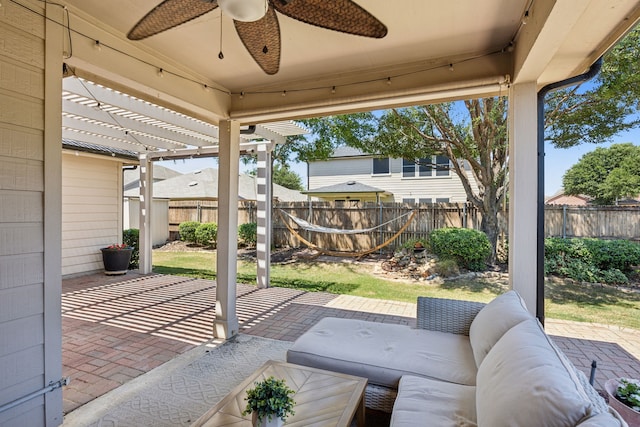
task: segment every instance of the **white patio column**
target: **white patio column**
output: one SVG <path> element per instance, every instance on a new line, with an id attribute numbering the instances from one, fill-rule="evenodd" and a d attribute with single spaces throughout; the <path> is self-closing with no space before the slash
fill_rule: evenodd
<path id="1" fill-rule="evenodd" d="M 153 165 L 146 153 L 139 156 L 140 166 L 140 208 L 139 231 L 139 269 L 140 273 L 147 274 L 152 272 L 152 241 L 151 214 L 153 191 L 152 192 L 153 182 Z"/>
<path id="2" fill-rule="evenodd" d="M 536 277 L 537 255 L 536 241 L 537 231 L 537 87 L 535 82 L 511 85 L 509 96 L 509 283 L 511 288 L 519 292 L 531 313 L 536 315 Z"/>
<path id="3" fill-rule="evenodd" d="M 269 287 L 270 281 L 270 265 L 272 230 L 272 167 L 271 169 L 272 158 L 271 153 L 276 143 L 262 143 L 258 145 L 257 176 L 257 264 L 257 284 L 258 288 L 265 288 Z"/>
<path id="4" fill-rule="evenodd" d="M 219 157 L 218 180 L 218 220 L 217 257 L 216 318 L 214 324 L 214 336 L 220 338 L 227 339 L 237 334 L 239 326 L 236 311 L 237 245 L 239 161 L 239 147 L 240 127 L 237 121 L 222 120 L 219 124 Z"/>

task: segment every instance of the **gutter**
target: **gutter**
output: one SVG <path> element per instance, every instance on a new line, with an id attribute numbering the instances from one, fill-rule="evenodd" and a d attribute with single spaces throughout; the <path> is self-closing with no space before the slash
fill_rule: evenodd
<path id="1" fill-rule="evenodd" d="M 537 95 L 537 149 L 538 153 L 537 164 L 537 175 L 538 179 L 537 186 L 538 190 L 537 199 L 537 237 L 536 241 L 537 247 L 536 281 L 537 285 L 536 315 L 540 322 L 544 325 L 544 300 L 545 292 L 544 283 L 545 277 L 544 273 L 545 209 L 544 182 L 544 174 L 545 170 L 544 163 L 545 151 L 544 144 L 545 140 L 544 135 L 544 115 L 545 111 L 544 106 L 545 97 L 549 92 L 588 81 L 595 77 L 600 72 L 604 58 L 600 57 L 591 66 L 585 73 L 560 81 L 547 85 L 540 89 Z"/>

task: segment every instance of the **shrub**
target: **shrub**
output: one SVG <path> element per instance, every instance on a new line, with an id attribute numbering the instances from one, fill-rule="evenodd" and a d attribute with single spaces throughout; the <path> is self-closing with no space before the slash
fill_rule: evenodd
<path id="1" fill-rule="evenodd" d="M 240 225 L 238 229 L 238 236 L 241 241 L 247 246 L 254 247 L 257 242 L 257 222 L 251 222 L 249 223 L 245 223 Z"/>
<path id="2" fill-rule="evenodd" d="M 180 240 L 193 243 L 197 243 L 196 242 L 195 232 L 198 227 L 200 223 L 196 221 L 187 221 L 179 224 L 179 230 Z"/>
<path id="3" fill-rule="evenodd" d="M 423 248 L 427 248 L 428 247 L 428 243 L 427 239 L 421 238 L 417 238 L 415 239 L 410 239 L 403 244 L 402 248 L 411 250 L 415 248 L 417 243 L 421 244 Z"/>
<path id="4" fill-rule="evenodd" d="M 622 240 L 604 240 L 588 238 L 578 239 L 546 238 L 545 243 L 545 274 L 552 274 L 580 281 L 613 284 L 628 284 L 628 278 L 624 272 L 631 273 L 633 265 L 640 264 L 640 245 Z"/>
<path id="5" fill-rule="evenodd" d="M 477 230 L 461 228 L 443 228 L 432 231 L 429 235 L 429 246 L 432 252 L 442 258 L 450 258 L 456 260 L 459 265 L 473 271 L 481 271 L 486 269 L 486 260 L 491 255 L 492 249 L 491 245 L 485 233 Z"/>
<path id="6" fill-rule="evenodd" d="M 433 272 L 438 275 L 442 277 L 451 277 L 456 276 L 460 273 L 459 268 L 456 261 L 452 258 L 448 259 L 438 260 L 433 267 Z"/>
<path id="7" fill-rule="evenodd" d="M 217 223 L 203 223 L 198 226 L 195 231 L 195 239 L 196 243 L 204 246 L 215 245 L 217 240 Z"/>
<path id="8" fill-rule="evenodd" d="M 139 267 L 139 229 L 128 229 L 123 231 L 123 243 L 128 246 L 133 248 L 129 266 L 128 269 L 134 269 Z"/>

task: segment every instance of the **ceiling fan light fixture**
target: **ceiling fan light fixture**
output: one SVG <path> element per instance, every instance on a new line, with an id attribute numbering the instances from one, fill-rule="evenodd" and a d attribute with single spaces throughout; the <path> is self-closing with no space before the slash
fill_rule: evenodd
<path id="1" fill-rule="evenodd" d="M 223 13 L 229 16 L 236 21 L 249 22 L 257 21 L 265 16 L 268 6 L 267 0 L 217 0 L 218 6 L 222 9 Z"/>

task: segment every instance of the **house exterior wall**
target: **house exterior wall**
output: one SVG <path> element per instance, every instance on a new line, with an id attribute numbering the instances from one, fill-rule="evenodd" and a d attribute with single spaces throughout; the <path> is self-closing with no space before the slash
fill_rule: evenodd
<path id="1" fill-rule="evenodd" d="M 78 155 L 66 152 L 63 156 L 62 179 L 62 276 L 95 271 L 103 269 L 100 248 L 122 242 L 122 163 L 105 157 Z"/>
<path id="2" fill-rule="evenodd" d="M 45 3 L 27 0 L 22 2 L 36 14 L 13 2 L 3 2 L 0 12 L 0 144 L 0 376 L 0 406 L 41 390 L 49 383 L 61 379 L 60 254 L 60 230 L 59 194 L 60 146 L 51 144 L 50 129 L 56 130 L 59 145 L 61 128 L 60 92 L 62 64 L 61 46 L 52 45 L 62 41 L 61 32 L 45 21 Z M 29 400 L 0 413 L 0 426 L 29 426 L 58 425 L 62 423 L 62 399 L 61 388 Z"/>
<path id="3" fill-rule="evenodd" d="M 329 160 L 309 163 L 309 170 L 308 177 L 310 190 L 321 187 L 344 183 L 352 180 L 393 193 L 393 200 L 387 200 L 396 202 L 411 201 L 415 202 L 428 201 L 434 202 L 447 200 L 453 203 L 462 203 L 467 201 L 467 197 L 459 177 L 452 170 L 448 176 L 403 177 L 402 170 L 402 159 L 390 159 L 390 174 L 373 175 L 373 156 L 358 156 L 356 157 L 334 158 Z M 477 192 L 477 186 L 470 172 L 468 172 L 473 188 Z"/>

